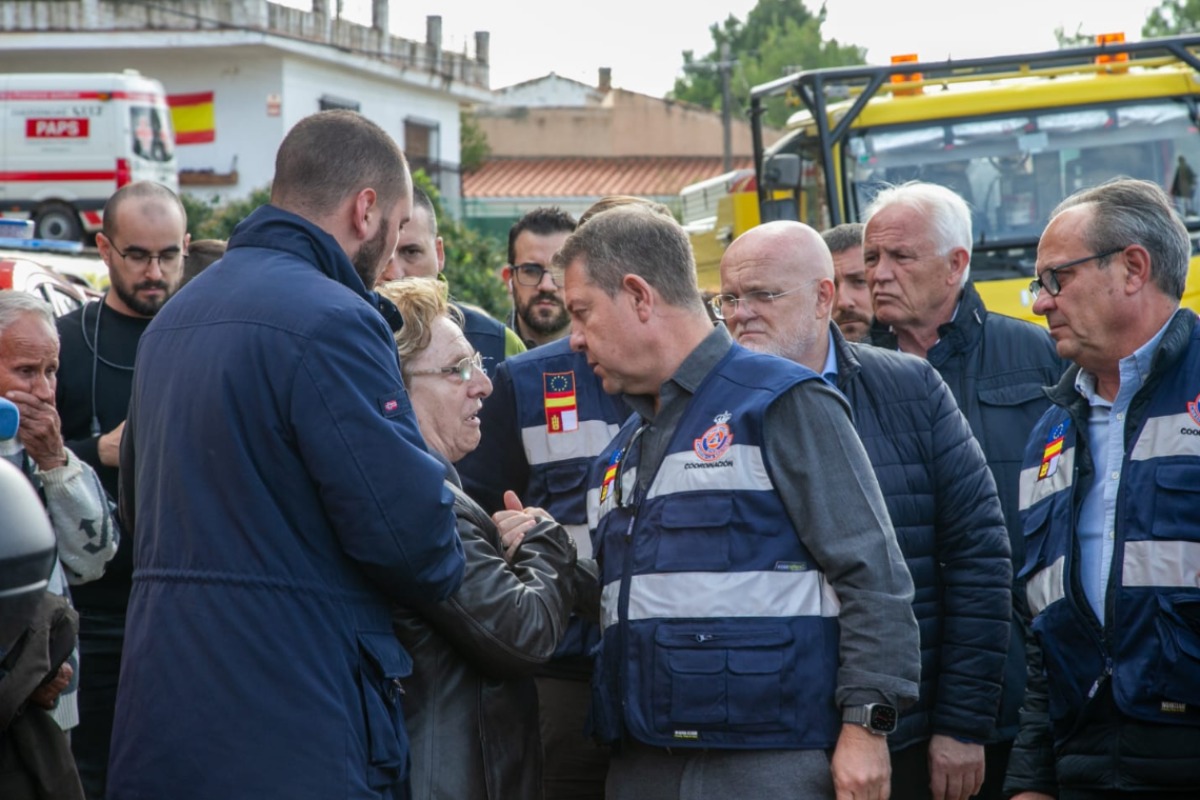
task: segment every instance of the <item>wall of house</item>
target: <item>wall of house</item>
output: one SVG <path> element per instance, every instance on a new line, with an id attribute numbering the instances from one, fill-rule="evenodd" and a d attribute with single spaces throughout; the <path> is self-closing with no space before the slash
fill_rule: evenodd
<path id="1" fill-rule="evenodd" d="M 616 88 L 608 93 L 601 105 L 584 107 L 489 107 L 477 109 L 476 115 L 495 156 L 521 157 L 721 156 L 723 145 L 721 115 L 692 105 L 660 99 Z M 734 120 L 731 142 L 733 156 L 752 155 L 752 141 L 749 123 Z"/>

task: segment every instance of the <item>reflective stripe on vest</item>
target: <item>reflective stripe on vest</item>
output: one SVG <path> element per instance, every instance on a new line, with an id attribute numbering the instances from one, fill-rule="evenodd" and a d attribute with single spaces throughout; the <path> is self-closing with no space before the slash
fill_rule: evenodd
<path id="1" fill-rule="evenodd" d="M 1139 540 L 1125 542 L 1122 572 L 1122 584 L 1127 587 L 1143 587 L 1200 588 L 1200 542 L 1171 540 Z M 1196 511 L 1200 517 L 1200 507 Z"/>
<path id="2" fill-rule="evenodd" d="M 1036 616 L 1053 603 L 1063 599 L 1065 595 L 1064 573 L 1065 561 L 1064 557 L 1059 557 L 1048 567 L 1029 576 L 1026 585 L 1026 593 L 1031 615 Z"/>
<path id="3" fill-rule="evenodd" d="M 732 445 L 724 455 L 715 461 L 699 462 L 691 450 L 669 454 L 664 458 L 658 474 L 647 494 L 647 501 L 668 494 L 711 490 L 710 489 L 742 491 L 772 491 L 773 487 L 763 461 L 761 450 L 757 447 L 744 445 Z"/>
<path id="4" fill-rule="evenodd" d="M 617 424 L 611 424 L 599 419 L 581 420 L 576 430 L 555 434 L 548 433 L 544 423 L 535 426 L 523 428 L 521 432 L 522 440 L 528 463 L 532 465 L 539 465 L 576 458 L 591 458 L 602 451 L 618 432 L 621 427 Z"/>
<path id="5" fill-rule="evenodd" d="M 837 617 L 841 605 L 835 592 L 819 570 L 802 571 L 702 572 L 661 573 L 637 575 L 631 578 L 627 619 L 631 621 L 676 618 L 696 619 L 752 617 L 756 618 L 817 616 Z M 618 623 L 618 598 L 621 582 L 617 580 L 605 585 L 602 594 L 602 629 Z"/>
<path id="6" fill-rule="evenodd" d="M 1176 456 L 1200 457 L 1200 430 L 1193 419 L 1187 412 L 1148 419 L 1130 455 L 1131 461 L 1143 461 L 1156 458 Z"/>

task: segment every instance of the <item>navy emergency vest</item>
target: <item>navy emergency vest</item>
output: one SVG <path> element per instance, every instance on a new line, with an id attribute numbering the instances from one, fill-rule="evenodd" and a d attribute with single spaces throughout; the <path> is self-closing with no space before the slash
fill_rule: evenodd
<path id="1" fill-rule="evenodd" d="M 539 507 L 551 514 L 574 539 L 579 557 L 591 557 L 592 545 L 587 523 L 587 478 L 592 461 L 612 440 L 627 414 L 620 400 L 604 392 L 600 381 L 587 364 L 586 355 L 572 351 L 566 337 L 512 358 L 507 363 L 512 383 L 522 443 L 529 469 L 528 485 L 521 496 L 526 505 Z M 599 632 L 594 625 L 573 617 L 551 663 L 539 674 L 562 678 L 587 679 L 591 664 L 589 654 L 599 642 Z"/>
<path id="2" fill-rule="evenodd" d="M 702 382 L 680 421 L 644 497 L 638 496 L 640 418 L 630 419 L 596 466 L 589 495 L 602 581 L 602 647 L 594 681 L 593 726 L 601 740 L 616 741 L 624 728 L 637 740 L 656 746 L 748 749 L 833 747 L 841 725 L 834 699 L 838 656 L 837 600 L 808 550 L 803 546 L 772 483 L 764 449 L 763 420 L 771 402 L 799 382 L 818 378 L 812 371 L 778 358 L 753 354 L 735 345 Z"/>
<path id="3" fill-rule="evenodd" d="M 1074 521 L 1092 480 L 1105 480 L 1111 476 L 1093 476 L 1086 431 L 1088 406 L 1074 401 L 1070 410 L 1055 405 L 1042 417 L 1027 448 L 1019 487 L 1026 556 L 1023 571 L 1035 634 L 1042 648 L 1049 689 L 1050 713 L 1058 739 L 1067 738 L 1082 709 L 1105 681 L 1109 681 L 1119 711 L 1133 718 L 1158 723 L 1200 726 L 1200 327 L 1189 314 L 1192 327 L 1186 352 L 1164 372 L 1153 374 L 1131 405 L 1126 424 L 1126 445 L 1116 506 L 1113 562 L 1107 587 L 1104 626 L 1095 618 L 1079 583 Z"/>
<path id="4" fill-rule="evenodd" d="M 581 557 L 591 556 L 592 547 L 587 528 L 586 496 L 588 472 L 593 460 L 613 439 L 627 413 L 619 400 L 605 393 L 599 380 L 588 365 L 585 354 L 571 351 L 568 340 L 563 338 L 508 360 L 508 368 L 512 381 L 523 448 L 530 468 L 529 483 L 521 497 L 525 505 L 539 507 L 550 513 L 572 535 Z"/>

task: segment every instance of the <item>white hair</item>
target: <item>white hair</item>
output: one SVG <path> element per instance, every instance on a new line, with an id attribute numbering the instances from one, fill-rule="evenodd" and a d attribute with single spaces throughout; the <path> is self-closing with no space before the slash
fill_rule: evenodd
<path id="1" fill-rule="evenodd" d="M 880 191 L 868 206 L 864 214 L 864 221 L 868 223 L 872 217 L 881 211 L 893 207 L 910 208 L 922 213 L 930 224 L 935 243 L 939 246 L 939 255 L 948 255 L 953 249 L 964 248 L 971 255 L 973 243 L 973 234 L 970 208 L 962 197 L 950 189 L 939 184 L 919 181 L 911 181 L 898 186 L 890 186 Z M 970 261 L 961 278 L 961 285 L 965 285 L 970 277 Z"/>

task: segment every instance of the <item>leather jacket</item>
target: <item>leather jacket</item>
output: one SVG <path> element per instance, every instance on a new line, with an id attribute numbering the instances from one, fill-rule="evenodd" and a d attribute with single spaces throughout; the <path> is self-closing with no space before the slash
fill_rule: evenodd
<path id="1" fill-rule="evenodd" d="M 558 524 L 546 520 L 527 532 L 511 566 L 503 560 L 499 532 L 483 509 L 447 480 L 454 493 L 457 526 L 467 561 L 462 586 L 446 601 L 396 610 L 393 629 L 414 661 L 413 676 L 405 681 L 402 700 L 410 740 L 412 797 L 416 800 L 427 798 L 498 800 L 541 797 L 541 748 L 533 670 L 551 657 L 566 629 L 575 594 L 575 548 L 567 532 Z"/>

